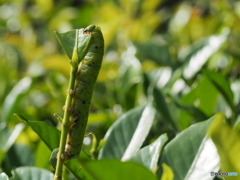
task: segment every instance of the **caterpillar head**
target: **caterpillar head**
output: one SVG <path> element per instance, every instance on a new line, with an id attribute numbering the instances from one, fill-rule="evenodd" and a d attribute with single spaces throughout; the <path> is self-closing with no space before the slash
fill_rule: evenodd
<path id="1" fill-rule="evenodd" d="M 86 34 L 92 34 L 94 32 L 101 31 L 101 28 L 98 26 L 92 25 L 90 25 L 84 29 L 83 33 Z"/>

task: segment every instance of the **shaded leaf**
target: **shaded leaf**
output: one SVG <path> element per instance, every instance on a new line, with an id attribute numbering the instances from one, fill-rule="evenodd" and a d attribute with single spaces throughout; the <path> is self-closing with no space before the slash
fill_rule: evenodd
<path id="1" fill-rule="evenodd" d="M 219 73 L 212 71 L 207 70 L 203 70 L 204 73 L 213 84 L 221 93 L 231 108 L 232 110 L 234 107 L 233 98 L 233 93 L 230 87 L 230 85 L 229 83 L 224 76 Z"/>
<path id="2" fill-rule="evenodd" d="M 88 176 L 90 180 L 124 180 L 131 180 L 135 179 L 140 180 L 157 180 L 157 179 L 153 174 L 152 172 L 151 172 L 143 166 L 133 162 L 122 162 L 118 160 L 99 160 L 97 161 L 83 161 L 83 171 L 85 171 Z"/>
<path id="3" fill-rule="evenodd" d="M 21 168 L 16 168 L 13 172 L 14 174 L 11 180 L 52 180 L 54 175 L 51 172 L 44 169 L 33 167 L 19 167 Z"/>
<path id="4" fill-rule="evenodd" d="M 34 155 L 34 153 L 32 149 L 28 146 L 24 144 L 16 143 L 10 148 L 10 149 L 7 154 L 5 161 L 5 162 L 7 161 L 11 167 L 11 169 L 16 168 L 14 167 L 25 166 L 34 166 L 35 162 Z"/>
<path id="5" fill-rule="evenodd" d="M 239 138 L 240 140 L 240 135 L 239 131 L 234 130 L 226 124 L 224 115 L 223 114 L 219 114 L 215 119 L 210 128 L 208 133 L 211 138 L 216 146 L 220 157 L 221 168 L 221 172 L 237 172 L 239 175 L 240 168 L 240 164 L 238 160 L 240 159 L 240 153 L 239 155 L 240 149 L 240 145 Z M 233 180 L 238 179 L 234 176 L 225 176 L 223 177 L 227 180 Z"/>
<path id="6" fill-rule="evenodd" d="M 152 125 L 155 114 L 155 110 L 152 105 L 152 103 L 147 104 L 149 105 L 144 106 L 140 106 L 129 111 L 119 118 L 109 129 L 104 138 L 106 141 L 106 143 L 100 151 L 99 154 L 99 159 L 110 158 L 115 158 L 119 159 L 126 160 L 132 156 L 136 151 L 138 151 L 146 137 Z"/>
<path id="7" fill-rule="evenodd" d="M 166 134 L 163 134 L 156 140 L 151 144 L 141 149 L 132 156 L 130 160 L 136 162 L 137 162 L 143 165 L 149 169 L 149 170 L 154 171 L 157 167 L 157 163 L 163 147 L 167 140 L 168 139 Z"/>
<path id="8" fill-rule="evenodd" d="M 160 112 L 165 120 L 165 121 L 169 122 L 172 126 L 173 127 L 175 127 L 175 124 L 173 119 L 170 113 L 168 106 L 166 102 L 165 97 L 162 93 L 160 89 L 156 87 L 154 87 L 153 92 L 154 101 L 155 101 L 157 108 L 158 112 Z"/>
<path id="9" fill-rule="evenodd" d="M 164 163 L 168 165 L 173 171 L 174 175 L 174 180 L 178 180 L 180 179 L 185 180 L 194 179 L 203 180 L 214 179 L 208 174 L 212 171 L 217 172 L 218 170 L 219 160 L 218 155 L 216 149 L 211 140 L 206 138 L 206 133 L 211 123 L 220 115 L 216 115 L 206 121 L 190 126 L 189 128 L 182 132 L 166 145 L 163 151 L 163 153 L 159 163 L 159 167 L 161 167 L 161 164 Z M 163 174 L 162 169 L 159 169 L 158 174 L 160 178 Z"/>

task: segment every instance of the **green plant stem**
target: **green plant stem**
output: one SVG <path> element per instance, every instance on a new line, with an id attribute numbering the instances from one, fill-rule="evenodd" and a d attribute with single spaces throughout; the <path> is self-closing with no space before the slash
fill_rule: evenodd
<path id="1" fill-rule="evenodd" d="M 69 92 L 74 89 L 74 86 L 76 77 L 77 65 L 76 61 L 74 61 L 74 57 L 73 56 L 73 61 L 70 61 L 71 66 L 70 77 L 68 88 L 68 93 L 65 104 L 65 108 L 64 115 L 62 123 L 62 130 L 60 140 L 59 151 L 57 157 L 57 164 L 55 173 L 54 178 L 53 180 L 61 180 L 62 178 L 62 173 L 64 160 L 61 157 L 62 153 L 63 155 L 64 153 L 66 142 L 67 136 L 71 123 L 69 119 L 70 117 L 70 113 L 69 108 L 71 107 L 72 97 L 74 95 Z"/>

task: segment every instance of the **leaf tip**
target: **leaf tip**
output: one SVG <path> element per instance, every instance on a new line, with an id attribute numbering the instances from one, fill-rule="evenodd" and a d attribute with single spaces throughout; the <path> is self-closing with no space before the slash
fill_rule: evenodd
<path id="1" fill-rule="evenodd" d="M 14 117 L 15 115 L 18 119 L 19 120 L 24 122 L 28 122 L 29 121 L 22 116 L 15 113 L 14 112 Z"/>

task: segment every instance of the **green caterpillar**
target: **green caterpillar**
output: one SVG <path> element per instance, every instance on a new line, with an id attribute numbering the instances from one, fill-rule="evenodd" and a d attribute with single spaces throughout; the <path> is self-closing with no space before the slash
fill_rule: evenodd
<path id="1" fill-rule="evenodd" d="M 65 152 L 60 156 L 66 161 L 79 155 L 81 148 L 85 131 L 87 125 L 89 110 L 91 102 L 93 91 L 98 75 L 101 66 L 104 50 L 104 41 L 102 33 L 100 27 L 91 25 L 83 30 L 83 34 L 90 34 L 91 38 L 86 53 L 78 67 L 75 83 L 74 90 L 70 90 L 73 95 L 73 100 L 72 100 L 70 112 L 71 112 L 70 121 L 73 122 L 70 127 L 67 138 L 67 142 L 65 148 Z"/>

